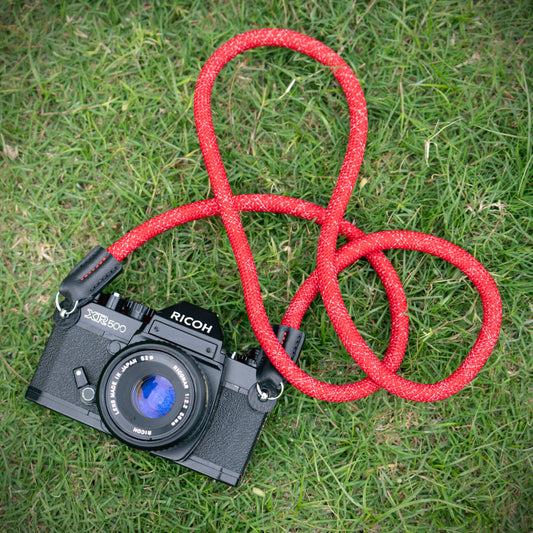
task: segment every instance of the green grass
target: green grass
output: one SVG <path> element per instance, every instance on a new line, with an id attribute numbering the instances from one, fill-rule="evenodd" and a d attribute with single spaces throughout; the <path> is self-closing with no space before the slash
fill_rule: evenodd
<path id="1" fill-rule="evenodd" d="M 533 527 L 531 358 L 533 341 L 532 36 L 531 3 L 524 1 L 459 2 L 448 0 L 371 1 L 142 2 L 3 2 L 0 15 L 0 176 L 1 183 L 0 330 L 0 531 L 321 531 L 417 532 L 477 531 L 528 532 Z M 363 401 L 340 405 L 314 401 L 290 386 L 266 425 L 241 487 L 231 488 L 123 445 L 84 426 L 25 401 L 23 396 L 52 327 L 53 296 L 66 272 L 97 243 L 106 246 L 149 217 L 173 207 L 211 196 L 193 124 L 193 90 L 200 68 L 215 49 L 238 32 L 266 26 L 285 27 L 307 33 L 339 51 L 359 76 L 367 99 L 370 129 L 364 165 L 346 216 L 365 232 L 402 228 L 432 233 L 463 246 L 487 267 L 499 285 L 504 304 L 503 328 L 495 351 L 474 382 L 449 400 L 434 404 L 408 403 L 381 390 Z M 311 60 L 286 50 L 258 49 L 239 56 L 219 75 L 213 98 L 214 118 L 222 155 L 235 193 L 268 192 L 297 196 L 326 206 L 344 154 L 349 121 L 342 93 L 331 75 Z M 219 219 L 188 224 L 153 240 L 127 260 L 126 271 L 111 287 L 156 309 L 184 298 L 220 313 L 229 351 L 254 344 L 233 256 Z M 406 287 L 412 334 L 400 374 L 427 383 L 449 374 L 466 355 L 481 325 L 480 297 L 459 271 L 439 260 L 413 252 L 388 253 Z M 251 214 L 243 217 L 256 260 L 270 318 L 277 323 L 297 288 L 313 268 L 318 231 L 314 225 L 285 217 Z M 387 301 L 378 277 L 363 260 L 341 275 L 341 289 L 357 326 L 377 353 L 385 351 L 390 327 Z M 362 376 L 338 341 L 321 302 L 315 301 L 301 326 L 309 337 L 300 364 L 315 377 L 339 383 Z"/>

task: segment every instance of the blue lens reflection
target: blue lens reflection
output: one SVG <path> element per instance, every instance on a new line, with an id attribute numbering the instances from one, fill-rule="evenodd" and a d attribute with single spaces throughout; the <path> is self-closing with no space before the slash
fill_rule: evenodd
<path id="1" fill-rule="evenodd" d="M 162 417 L 170 411 L 175 401 L 175 391 L 170 381 L 164 377 L 159 375 L 152 375 L 139 382 L 132 392 L 134 406 L 143 416 L 154 419 Z"/>

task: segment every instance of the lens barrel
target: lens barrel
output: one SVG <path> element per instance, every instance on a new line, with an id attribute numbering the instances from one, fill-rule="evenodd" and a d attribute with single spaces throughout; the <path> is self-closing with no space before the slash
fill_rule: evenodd
<path id="1" fill-rule="evenodd" d="M 118 353 L 111 359 L 102 372 L 98 387 L 98 406 L 102 420 L 113 435 L 132 446 L 143 449 L 159 449 L 167 447 L 195 432 L 205 413 L 208 392 L 203 374 L 191 356 L 179 348 L 160 343 L 141 343 L 130 346 Z"/>

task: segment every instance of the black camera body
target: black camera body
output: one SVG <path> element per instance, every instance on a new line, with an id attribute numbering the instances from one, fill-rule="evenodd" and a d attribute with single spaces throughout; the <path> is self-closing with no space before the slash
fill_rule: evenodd
<path id="1" fill-rule="evenodd" d="M 223 348 L 223 338 L 217 315 L 198 306 L 182 302 L 156 312 L 141 304 L 124 300 L 117 294 L 101 293 L 68 313 L 56 311 L 54 317 L 55 325 L 27 392 L 26 398 L 105 433 L 109 433 L 131 446 L 147 450 L 156 455 L 231 485 L 237 485 L 242 477 L 269 411 L 275 406 L 276 400 L 271 396 L 267 401 L 258 384 L 258 367 L 264 367 L 263 357 L 229 357 Z M 294 343 L 295 360 L 303 342 L 302 334 Z"/>

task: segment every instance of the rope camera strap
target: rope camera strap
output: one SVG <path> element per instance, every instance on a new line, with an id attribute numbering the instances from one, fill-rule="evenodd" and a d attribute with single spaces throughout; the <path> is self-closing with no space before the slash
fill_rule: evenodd
<path id="1" fill-rule="evenodd" d="M 138 247 L 153 237 L 180 224 L 216 215 L 221 216 L 236 258 L 251 326 L 262 348 L 279 372 L 294 386 L 306 394 L 319 399 L 338 402 L 359 399 L 383 388 L 403 398 L 416 401 L 434 401 L 446 398 L 460 390 L 475 377 L 493 350 L 499 334 L 502 311 L 501 299 L 495 283 L 485 268 L 466 251 L 442 239 L 426 234 L 408 231 L 386 231 L 367 235 L 343 219 L 363 158 L 367 132 L 366 103 L 359 83 L 353 71 L 336 53 L 322 43 L 296 32 L 278 29 L 261 29 L 238 35 L 219 48 L 206 63 L 198 78 L 194 99 L 195 122 L 201 148 L 215 198 L 196 202 L 163 213 L 143 223 L 109 247 L 107 251 L 119 263 Z M 327 209 L 299 199 L 273 195 L 233 195 L 218 148 L 211 113 L 211 91 L 218 73 L 230 60 L 243 51 L 260 46 L 284 47 L 306 54 L 328 68 L 341 85 L 348 102 L 350 117 L 350 131 L 347 150 L 341 170 Z M 346 349 L 368 377 L 360 381 L 344 385 L 333 385 L 316 380 L 299 368 L 284 350 L 273 331 L 264 307 L 253 257 L 240 217 L 240 212 L 266 212 L 287 214 L 315 222 L 321 226 L 317 255 L 317 268 L 302 285 L 289 306 L 282 324 L 298 329 L 303 316 L 311 301 L 320 293 L 335 329 Z M 467 275 L 481 295 L 483 310 L 483 320 L 481 330 L 474 345 L 460 366 L 444 380 L 431 384 L 423 384 L 410 381 L 396 374 L 406 350 L 408 335 L 407 302 L 401 282 L 395 270 L 382 251 L 393 248 L 415 250 L 431 254 L 450 262 Z M 392 323 L 389 345 L 382 361 L 371 351 L 359 333 L 349 315 L 339 289 L 338 272 L 363 256 L 368 259 L 383 283 L 389 300 Z M 337 250 L 336 245 L 339 234 L 345 236 L 348 242 Z"/>

